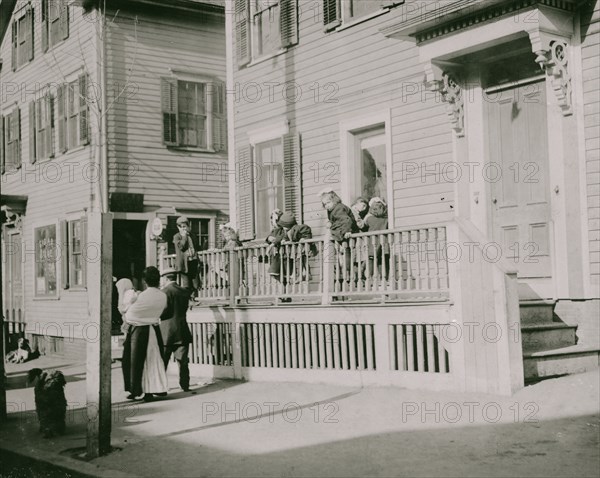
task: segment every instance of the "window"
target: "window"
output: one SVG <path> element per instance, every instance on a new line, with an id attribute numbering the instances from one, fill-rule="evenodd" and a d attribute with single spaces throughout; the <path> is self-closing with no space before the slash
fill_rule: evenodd
<path id="1" fill-rule="evenodd" d="M 355 197 L 362 196 L 366 198 L 381 197 L 387 201 L 387 173 L 386 144 L 385 129 L 383 127 L 368 131 L 355 134 L 355 153 L 353 156 L 356 162 L 355 167 L 356 174 L 354 176 L 355 180 L 354 189 Z"/>
<path id="2" fill-rule="evenodd" d="M 35 256 L 35 296 L 55 296 L 57 292 L 56 265 L 57 256 L 56 239 L 56 225 L 47 225 L 49 226 L 39 227 L 34 229 Z"/>
<path id="3" fill-rule="evenodd" d="M 225 104 L 225 87 L 222 81 L 215 80 L 197 81 L 181 80 L 174 78 L 161 78 L 162 104 L 163 143 L 168 146 L 188 147 L 217 152 L 225 151 L 227 142 Z"/>
<path id="4" fill-rule="evenodd" d="M 362 18 L 370 18 L 370 16 L 374 16 L 377 12 L 384 13 L 394 6 L 405 3 L 404 1 L 392 0 L 323 0 L 323 22 L 326 30 L 331 30 L 345 23 L 351 23 Z"/>
<path id="5" fill-rule="evenodd" d="M 271 229 L 270 220 L 270 214 L 273 209 L 278 208 L 293 213 L 298 222 L 302 222 L 302 200 L 301 193 L 302 189 L 300 143 L 299 134 L 285 134 L 275 139 L 263 138 L 256 142 L 253 147 L 248 146 L 240 148 L 237 156 L 238 168 L 236 173 L 240 184 L 238 196 L 239 234 L 241 240 L 262 239 L 266 238 Z"/>
<path id="6" fill-rule="evenodd" d="M 34 19 L 33 8 L 28 5 L 12 23 L 11 30 L 12 47 L 11 58 L 13 71 L 32 60 L 34 56 Z"/>
<path id="7" fill-rule="evenodd" d="M 68 283 L 71 288 L 76 287 L 82 287 L 84 284 L 83 276 L 82 241 L 82 220 L 69 221 L 68 224 Z"/>
<path id="8" fill-rule="evenodd" d="M 59 150 L 64 153 L 68 150 L 88 144 L 90 135 L 89 126 L 89 110 L 87 102 L 87 74 L 80 74 L 77 80 L 61 85 L 58 90 L 57 103 Z"/>
<path id="9" fill-rule="evenodd" d="M 271 229 L 270 220 L 270 213 L 276 208 L 285 209 L 284 198 L 283 163 L 283 155 L 282 140 L 278 139 L 256 145 L 254 152 L 255 167 L 254 170 L 258 174 L 256 180 L 255 196 L 256 214 L 256 229 L 257 237 L 264 237 L 266 238 Z"/>
<path id="10" fill-rule="evenodd" d="M 20 121 L 21 117 L 19 108 L 17 108 L 5 116 L 0 118 L 0 137 L 2 141 L 3 148 L 0 148 L 3 152 L 2 157 L 2 172 L 13 170 L 21 167 L 21 132 Z"/>
<path id="11" fill-rule="evenodd" d="M 285 51 L 285 49 L 298 43 L 298 0 L 235 0 L 236 53 L 239 67 L 247 64 L 253 59 L 258 59 Z"/>
<path id="12" fill-rule="evenodd" d="M 190 223 L 190 234 L 198 251 L 208 250 L 209 248 L 214 247 L 213 236 L 215 234 L 210 232 L 215 229 L 210 224 L 215 220 L 208 218 L 191 218 L 187 216 Z M 165 237 L 168 247 L 168 254 L 175 254 L 175 247 L 173 243 L 173 237 L 178 231 L 176 224 L 177 216 L 167 216 L 167 227 Z"/>
<path id="13" fill-rule="evenodd" d="M 30 162 L 33 163 L 38 160 L 54 157 L 54 119 L 53 115 L 54 103 L 54 98 L 48 94 L 43 97 L 30 103 L 29 110 L 29 116 Z"/>
<path id="14" fill-rule="evenodd" d="M 42 51 L 46 52 L 50 48 L 69 36 L 69 8 L 64 0 L 42 0 Z"/>

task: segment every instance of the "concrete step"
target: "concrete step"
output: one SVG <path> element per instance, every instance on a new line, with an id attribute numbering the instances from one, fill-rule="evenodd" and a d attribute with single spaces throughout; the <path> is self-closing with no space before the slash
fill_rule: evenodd
<path id="1" fill-rule="evenodd" d="M 571 326 L 561 323 L 544 324 L 521 326 L 522 342 L 522 348 L 524 353 L 547 350 L 557 349 L 574 345 L 576 344 L 576 326 Z"/>
<path id="2" fill-rule="evenodd" d="M 568 374 L 579 373 L 592 370 L 597 369 L 600 364 L 600 349 L 598 348 L 576 345 L 574 346 L 539 352 L 524 353 L 524 374 L 526 382 Z"/>
<path id="3" fill-rule="evenodd" d="M 521 325 L 532 325 L 548 323 L 552 323 L 555 319 L 554 312 L 554 308 L 556 304 L 556 301 L 550 300 L 545 301 L 543 300 L 531 300 L 527 301 L 520 301 L 519 305 L 520 313 Z"/>

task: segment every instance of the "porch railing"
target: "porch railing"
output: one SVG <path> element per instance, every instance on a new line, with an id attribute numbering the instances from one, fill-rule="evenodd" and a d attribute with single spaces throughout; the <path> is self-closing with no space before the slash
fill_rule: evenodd
<path id="1" fill-rule="evenodd" d="M 265 243 L 247 245 L 231 250 L 213 250 L 199 252 L 199 292 L 200 304 L 223 303 L 229 302 L 233 305 L 294 302 L 299 303 L 329 304 L 347 300 L 387 302 L 435 300 L 446 300 L 449 296 L 449 281 L 447 255 L 446 226 L 414 229 L 398 229 L 354 234 L 341 243 L 331 241 L 327 238 L 317 238 L 294 243 L 285 242 L 276 248 Z M 160 269 L 174 266 L 175 255 L 160 255 Z"/>

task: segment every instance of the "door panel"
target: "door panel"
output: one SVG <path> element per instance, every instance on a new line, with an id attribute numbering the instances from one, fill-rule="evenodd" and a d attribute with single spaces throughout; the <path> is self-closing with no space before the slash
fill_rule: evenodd
<path id="1" fill-rule="evenodd" d="M 491 203 L 493 237 L 503 248 L 504 256 L 517 265 L 519 278 L 551 278 L 550 208 L 548 172 L 549 168 L 546 108 L 545 82 L 541 81 L 501 91 L 498 101 L 487 102 L 487 136 L 490 162 L 486 168 L 486 178 L 491 184 Z"/>

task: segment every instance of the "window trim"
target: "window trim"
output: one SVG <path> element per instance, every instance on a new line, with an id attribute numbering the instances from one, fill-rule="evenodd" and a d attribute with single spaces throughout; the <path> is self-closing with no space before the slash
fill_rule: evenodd
<path id="1" fill-rule="evenodd" d="M 373 126 L 383 124 L 384 130 L 386 149 L 387 179 L 387 185 L 388 197 L 385 198 L 388 204 L 388 225 L 391 230 L 394 226 L 393 162 L 392 153 L 391 118 L 391 109 L 384 110 L 365 114 L 358 117 L 353 116 L 339 122 L 340 158 L 347 158 L 354 157 L 353 149 L 355 142 L 355 133 Z M 347 161 L 340 161 L 341 200 L 349 205 L 355 198 L 351 196 L 351 185 L 355 183 L 352 179 L 352 169 Z"/>
<path id="2" fill-rule="evenodd" d="M 16 43 L 13 42 L 11 37 L 11 50 L 17 48 L 14 53 L 11 51 L 11 56 L 14 60 L 16 64 L 11 64 L 12 71 L 16 72 L 20 70 L 30 63 L 35 59 L 35 29 L 37 24 L 36 21 L 34 7 L 31 3 L 27 3 L 14 15 L 9 27 L 11 30 L 10 34 L 7 29 L 6 35 L 12 35 L 13 24 L 15 24 L 14 28 L 16 29 Z M 31 12 L 31 23 L 28 28 L 30 29 L 30 36 L 21 44 L 19 40 L 19 34 L 20 32 L 19 23 L 22 19 L 25 23 L 28 12 Z M 22 45 L 26 46 L 31 42 L 31 55 L 27 60 L 20 64 L 19 62 Z M 24 51 L 21 55 L 25 55 Z"/>
<path id="3" fill-rule="evenodd" d="M 2 123 L 0 127 L 3 128 L 2 140 L 4 144 L 2 145 L 3 149 L 4 170 L 3 170 L 2 174 L 12 173 L 22 168 L 23 162 L 23 147 L 22 143 L 23 135 L 23 122 L 22 124 L 23 117 L 21 109 L 18 103 L 14 103 L 13 107 L 9 110 L 1 112 L 0 119 Z M 17 156 L 16 161 L 13 160 L 10 164 L 11 169 L 9 169 L 8 156 L 7 157 L 8 151 L 9 139 L 9 129 L 7 126 L 9 117 L 16 113 L 14 112 L 18 112 L 17 114 L 19 126 L 18 127 L 18 137 L 16 141 L 18 142 L 17 151 Z"/>
<path id="4" fill-rule="evenodd" d="M 40 0 L 40 16 L 41 30 L 41 38 L 45 36 L 45 44 L 42 44 L 42 54 L 46 53 L 67 40 L 71 36 L 70 25 L 72 19 L 71 0 Z M 63 4 L 63 8 L 54 21 L 50 21 L 50 4 L 56 5 L 58 1 Z M 61 22 L 62 12 L 66 12 L 66 36 L 63 38 L 61 34 Z M 52 25 L 54 22 L 58 23 L 57 32 L 58 37 L 53 42 Z"/>
<path id="5" fill-rule="evenodd" d="M 37 246 L 35 238 L 36 230 L 42 228 L 50 226 L 54 226 L 55 230 L 55 236 L 56 246 L 60 249 L 60 222 L 55 220 L 50 222 L 46 221 L 37 221 L 31 225 L 31 234 L 33 238 L 32 242 L 33 242 L 35 248 L 34 259 L 32 263 L 33 292 L 32 297 L 34 301 L 56 300 L 60 300 L 60 292 L 62 281 L 62 273 L 59 260 L 60 256 L 60 251 L 57 255 L 57 259 L 55 263 L 56 289 L 54 294 L 39 294 L 37 290 Z"/>
<path id="6" fill-rule="evenodd" d="M 391 9 L 404 4 L 404 1 L 394 1 L 390 0 L 387 5 L 383 5 L 377 10 L 365 15 L 353 19 L 351 18 L 346 18 L 348 9 L 338 0 L 337 3 L 337 7 L 340 11 L 338 19 L 322 26 L 325 33 L 329 33 L 335 31 L 342 31 L 382 15 L 389 12 Z"/>
<path id="7" fill-rule="evenodd" d="M 67 246 L 67 276 L 68 290 L 73 291 L 86 291 L 87 289 L 84 275 L 86 271 L 82 262 L 81 264 L 80 270 L 82 275 L 82 284 L 74 284 L 72 281 L 74 266 L 72 246 L 72 227 L 74 223 L 79 222 L 80 224 L 80 250 L 81 260 L 83 261 L 83 253 L 85 246 L 84 239 L 85 234 L 81 228 L 85 225 L 82 222 L 82 217 L 65 218 L 67 226 L 67 236 L 66 240 Z"/>
<path id="8" fill-rule="evenodd" d="M 227 134 L 226 133 L 222 151 L 214 149 L 214 127 L 215 113 L 213 93 L 209 85 L 220 85 L 223 89 L 223 112 L 224 126 L 227 130 L 227 113 L 226 82 L 219 77 L 205 74 L 188 71 L 170 69 L 171 76 L 165 76 L 160 78 L 161 118 L 161 142 L 168 150 L 221 154 L 227 154 L 228 150 Z M 206 148 L 182 145 L 179 133 L 179 117 L 180 113 L 178 107 L 176 113 L 177 135 L 176 133 L 177 144 L 165 143 L 165 136 L 163 116 L 165 112 L 163 108 L 163 80 L 171 80 L 175 81 L 176 93 L 176 101 L 178 101 L 179 95 L 178 90 L 179 86 L 179 82 L 199 83 L 204 84 L 205 88 L 206 101 L 205 105 L 206 111 L 206 119 L 205 123 L 206 131 Z"/>

